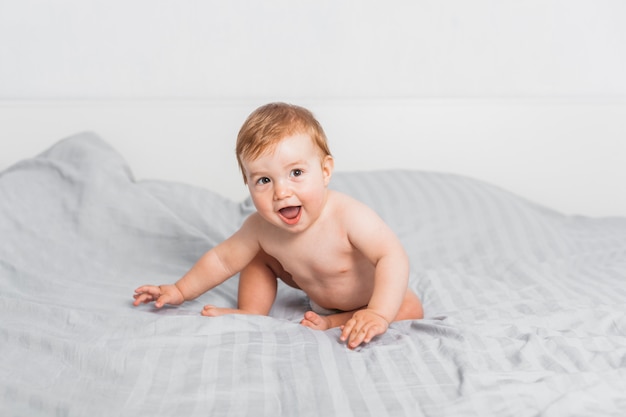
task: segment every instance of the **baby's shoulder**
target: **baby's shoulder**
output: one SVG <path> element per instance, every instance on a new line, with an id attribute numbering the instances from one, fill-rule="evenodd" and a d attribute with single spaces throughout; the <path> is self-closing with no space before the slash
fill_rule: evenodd
<path id="1" fill-rule="evenodd" d="M 244 221 L 239 231 L 243 231 L 249 234 L 258 235 L 262 234 L 266 231 L 264 229 L 267 227 L 267 223 L 258 212 L 254 212 L 248 216 Z"/>
<path id="2" fill-rule="evenodd" d="M 329 193 L 329 202 L 335 214 L 344 215 L 353 218 L 368 215 L 375 215 L 375 211 L 366 204 L 347 194 L 337 191 L 331 190 Z"/>
<path id="3" fill-rule="evenodd" d="M 328 193 L 329 201 L 335 203 L 343 204 L 347 204 L 364 205 L 364 203 L 349 195 L 345 193 L 339 191 L 333 190 L 329 190 Z"/>

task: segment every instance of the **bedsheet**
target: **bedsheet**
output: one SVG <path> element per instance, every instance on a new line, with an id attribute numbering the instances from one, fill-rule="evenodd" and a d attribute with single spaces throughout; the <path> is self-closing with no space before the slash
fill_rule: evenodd
<path id="1" fill-rule="evenodd" d="M 411 261 L 410 285 L 424 302 L 425 319 L 392 323 L 388 332 L 352 352 L 338 341 L 339 330 L 315 331 L 297 324 L 308 307 L 305 295 L 282 285 L 269 317 L 231 315 L 214 319 L 199 316 L 203 304 L 236 305 L 237 276 L 197 299 L 177 307 L 132 306 L 132 291 L 141 284 L 174 282 L 208 249 L 230 235 L 254 209 L 249 200 L 233 202 L 205 189 L 164 181 L 136 181 L 122 157 L 96 134 L 84 133 L 63 140 L 36 157 L 19 162 L 0 174 L 0 416 L 249 416 L 622 416 L 626 414 L 626 218 L 597 218 L 566 216 L 486 183 L 458 175 L 417 171 L 335 172 L 330 186 L 368 203 L 390 224 L 405 245 Z"/>

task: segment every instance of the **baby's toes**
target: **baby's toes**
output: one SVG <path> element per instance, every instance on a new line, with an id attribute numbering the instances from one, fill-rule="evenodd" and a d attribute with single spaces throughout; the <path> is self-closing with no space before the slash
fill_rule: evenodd
<path id="1" fill-rule="evenodd" d="M 318 330 L 325 330 L 329 327 L 325 319 L 316 313 L 312 311 L 307 311 L 304 315 L 304 317 L 300 324 L 304 325 L 304 326 Z"/>
<path id="2" fill-rule="evenodd" d="M 206 305 L 205 307 L 204 305 L 202 312 L 200 313 L 204 316 L 215 316 L 217 312 L 217 307 L 212 305 Z"/>

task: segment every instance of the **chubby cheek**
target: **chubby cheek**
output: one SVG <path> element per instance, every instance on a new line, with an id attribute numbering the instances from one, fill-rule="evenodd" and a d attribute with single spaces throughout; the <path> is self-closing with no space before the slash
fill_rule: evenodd
<path id="1" fill-rule="evenodd" d="M 318 192 L 312 192 L 300 195 L 300 202 L 302 203 L 305 215 L 314 218 L 318 217 L 321 211 L 325 201 L 325 197 L 324 193 Z"/>
<path id="2" fill-rule="evenodd" d="M 273 214 L 273 203 L 271 199 L 263 198 L 263 196 L 256 195 L 252 193 L 251 194 L 252 201 L 257 211 L 261 215 L 266 218 L 272 214 Z"/>
<path id="3" fill-rule="evenodd" d="M 261 211 L 263 208 L 267 206 L 267 203 L 265 203 L 263 198 L 260 197 L 257 193 L 251 192 L 250 195 L 253 203 L 257 211 Z"/>

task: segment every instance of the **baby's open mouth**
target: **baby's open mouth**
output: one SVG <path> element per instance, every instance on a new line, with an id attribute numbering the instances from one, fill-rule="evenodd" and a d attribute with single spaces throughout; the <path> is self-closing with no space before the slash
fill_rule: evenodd
<path id="1" fill-rule="evenodd" d="M 284 221 L 289 224 L 296 224 L 299 219 L 301 210 L 301 206 L 288 206 L 290 207 L 286 207 L 279 210 L 280 215 L 282 216 Z"/>

